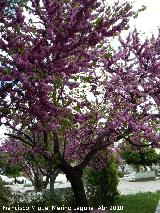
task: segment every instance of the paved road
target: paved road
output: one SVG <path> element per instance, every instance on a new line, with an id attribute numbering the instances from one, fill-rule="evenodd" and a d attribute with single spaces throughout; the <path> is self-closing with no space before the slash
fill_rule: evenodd
<path id="1" fill-rule="evenodd" d="M 122 194 L 126 195 L 129 194 L 135 194 L 139 192 L 149 192 L 147 191 L 153 192 L 160 191 L 160 180 L 151 181 L 143 182 L 129 182 L 129 180 L 120 180 L 119 184 L 118 185 L 118 189 L 121 195 Z M 27 190 L 32 190 L 35 188 L 31 187 L 23 187 L 22 183 L 21 185 L 17 184 L 18 185 L 13 185 L 11 186 L 13 190 L 18 190 L 22 192 L 23 193 Z"/>
<path id="2" fill-rule="evenodd" d="M 120 193 L 125 195 L 130 194 L 135 194 L 139 192 L 149 192 L 147 191 L 153 192 L 160 191 L 160 180 L 151 181 L 141 182 L 129 182 L 129 180 L 120 180 L 118 187 L 118 189 Z"/>

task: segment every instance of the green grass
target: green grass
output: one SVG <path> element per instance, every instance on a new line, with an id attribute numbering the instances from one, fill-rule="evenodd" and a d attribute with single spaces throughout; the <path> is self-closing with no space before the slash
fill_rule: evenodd
<path id="1" fill-rule="evenodd" d="M 123 210 L 119 211 L 113 210 L 109 212 L 119 213 L 118 212 L 124 213 L 122 212 L 131 213 L 155 213 L 156 208 L 159 200 L 160 200 L 160 192 L 154 193 L 149 192 L 145 193 L 141 193 L 134 195 L 125 195 L 127 196 L 121 195 L 120 197 L 116 204 L 118 206 L 123 206 Z"/>

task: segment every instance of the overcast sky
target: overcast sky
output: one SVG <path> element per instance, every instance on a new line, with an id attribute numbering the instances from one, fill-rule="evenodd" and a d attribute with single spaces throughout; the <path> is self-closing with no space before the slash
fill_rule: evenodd
<path id="1" fill-rule="evenodd" d="M 136 19 L 129 24 L 133 27 L 134 27 L 134 24 L 138 30 L 144 32 L 148 35 L 150 35 L 152 32 L 155 33 L 157 32 L 157 27 L 160 26 L 160 0 L 136 0 L 133 7 L 137 9 L 141 7 L 141 5 L 145 5 L 147 6 L 146 10 L 139 15 L 137 19 Z"/>
<path id="2" fill-rule="evenodd" d="M 142 5 L 146 5 L 147 7 L 146 11 L 142 12 L 141 13 L 138 17 L 139 18 L 135 19 L 131 22 L 130 23 L 131 29 L 135 28 L 133 27 L 135 26 L 138 30 L 139 31 L 144 32 L 146 36 L 150 36 L 151 34 L 152 33 L 157 34 L 157 27 L 160 26 L 160 0 L 135 0 L 134 7 L 136 9 L 142 8 L 141 7 Z M 0 131 L 0 143 L 3 137 L 4 137 L 3 133 L 5 132 L 5 128 L 2 128 L 1 126 Z M 129 1 L 132 2 L 131 0 Z M 111 0 L 107 0 L 109 1 Z"/>

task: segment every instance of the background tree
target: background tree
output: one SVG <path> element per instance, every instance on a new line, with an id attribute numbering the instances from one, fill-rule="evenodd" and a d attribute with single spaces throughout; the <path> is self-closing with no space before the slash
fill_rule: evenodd
<path id="1" fill-rule="evenodd" d="M 1 172 L 6 175 L 11 177 L 15 177 L 15 183 L 16 181 L 16 177 L 21 176 L 22 174 L 29 179 L 32 183 L 34 187 L 35 191 L 42 191 L 42 189 L 46 188 L 48 183 L 49 183 L 49 170 L 44 160 L 41 156 L 37 155 L 35 156 L 31 150 L 26 145 L 16 141 L 12 139 L 11 140 L 7 139 L 6 140 L 6 141 L 1 144 L 0 149 L 0 157 L 1 161 L 0 162 Z M 46 176 L 46 180 L 44 182 L 43 179 L 44 174 Z"/>
<path id="2" fill-rule="evenodd" d="M 7 153 L 4 153 L 0 155 L 0 173 L 7 176 L 14 178 L 15 178 L 15 183 L 16 181 L 16 177 L 20 176 L 21 172 L 22 172 L 21 168 L 17 165 L 13 165 L 11 166 L 8 162 L 7 160 L 8 156 L 7 158 Z"/>
<path id="3" fill-rule="evenodd" d="M 123 148 L 125 149 L 121 151 L 121 155 L 124 160 L 125 160 L 127 164 L 132 165 L 138 171 L 140 170 L 140 166 L 143 166 L 145 170 L 147 170 L 147 166 L 152 167 L 150 166 L 157 165 L 159 162 L 160 164 L 160 155 L 156 153 L 154 149 L 148 148 L 138 150 L 131 148 L 133 147 L 127 146 L 127 148 Z"/>

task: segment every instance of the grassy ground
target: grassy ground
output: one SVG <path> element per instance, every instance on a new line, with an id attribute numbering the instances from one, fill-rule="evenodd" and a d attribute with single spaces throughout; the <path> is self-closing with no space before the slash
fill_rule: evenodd
<path id="1" fill-rule="evenodd" d="M 160 199 L 160 192 L 154 193 L 148 192 L 146 193 L 142 193 L 134 195 L 120 196 L 119 200 L 117 202 L 117 209 L 119 205 L 120 206 L 123 206 L 123 210 L 113 210 L 109 212 L 119 213 L 118 212 L 124 213 L 122 212 L 129 213 L 154 213 L 156 209 L 158 202 Z"/>

